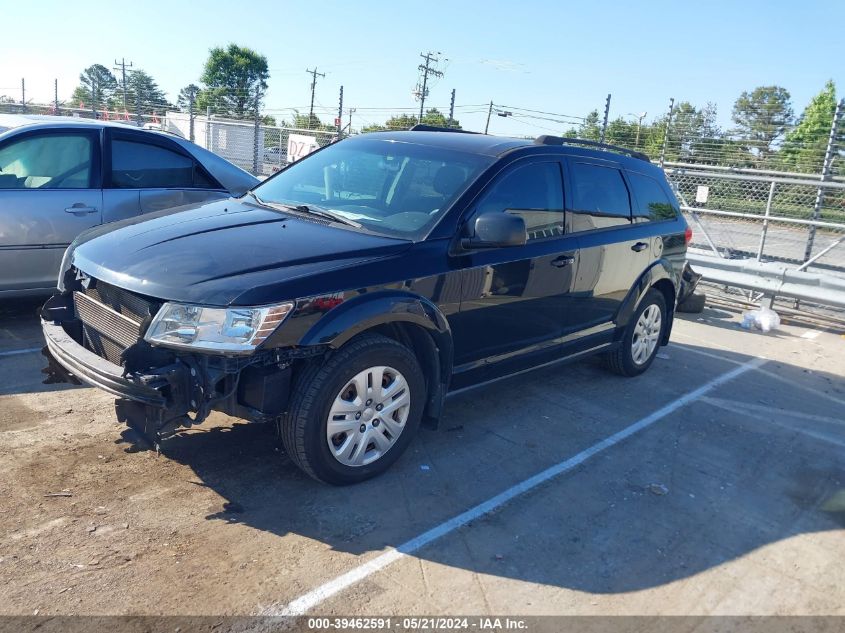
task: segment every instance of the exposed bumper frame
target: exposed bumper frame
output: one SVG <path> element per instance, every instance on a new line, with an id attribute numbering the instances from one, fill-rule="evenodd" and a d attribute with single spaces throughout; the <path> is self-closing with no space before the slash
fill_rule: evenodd
<path id="1" fill-rule="evenodd" d="M 166 398 L 155 385 L 143 383 L 124 376 L 123 368 L 104 359 L 86 349 L 65 332 L 61 325 L 42 320 L 41 324 L 46 343 L 45 354 L 52 363 L 54 361 L 73 377 L 90 385 L 101 389 L 121 398 L 129 399 L 153 407 L 164 408 L 168 405 Z M 162 380 L 162 386 L 166 385 L 166 381 Z"/>

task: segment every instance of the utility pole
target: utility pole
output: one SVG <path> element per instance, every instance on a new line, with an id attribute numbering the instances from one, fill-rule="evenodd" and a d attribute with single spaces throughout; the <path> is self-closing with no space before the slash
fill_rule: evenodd
<path id="1" fill-rule="evenodd" d="M 492 112 L 493 106 L 493 101 L 491 100 L 488 111 L 487 120 L 484 133 L 487 134 L 489 129 L 490 120 Z"/>
<path id="2" fill-rule="evenodd" d="M 127 110 L 127 102 L 126 79 L 126 71 L 127 67 L 130 68 L 134 65 L 132 62 L 127 63 L 123 57 L 120 61 L 115 60 L 115 66 L 112 68 L 115 70 L 120 70 L 122 75 L 122 90 L 124 112 Z"/>
<path id="3" fill-rule="evenodd" d="M 58 115 L 59 113 L 58 87 L 58 80 L 54 78 L 54 114 Z"/>
<path id="4" fill-rule="evenodd" d="M 27 109 L 25 95 L 25 78 L 21 78 L 21 93 L 22 97 L 21 101 L 22 107 L 22 113 L 26 113 Z"/>
<path id="5" fill-rule="evenodd" d="M 259 172 L 258 168 L 259 164 L 259 148 L 260 126 L 260 114 L 259 110 L 260 106 L 260 88 L 256 89 L 254 101 L 254 143 L 253 166 L 253 174 L 258 176 Z"/>
<path id="6" fill-rule="evenodd" d="M 92 83 L 92 108 L 93 118 L 96 119 L 98 118 L 97 111 L 97 101 L 98 97 L 97 92 L 98 86 L 98 82 L 96 77 L 92 77 L 91 81 Z"/>
<path id="7" fill-rule="evenodd" d="M 422 74 L 422 86 L 419 92 L 420 104 L 419 123 L 422 123 L 424 111 L 424 105 L 427 94 L 427 81 L 429 75 L 439 78 L 443 76 L 443 72 L 437 70 L 430 66 L 431 63 L 438 63 L 439 59 L 434 55 L 439 55 L 441 52 L 433 53 L 429 51 L 427 54 L 420 53 L 420 56 L 425 60 L 425 64 L 420 64 L 418 67 Z"/>
<path id="8" fill-rule="evenodd" d="M 451 92 L 451 97 L 449 115 L 449 119 L 447 123 L 448 127 L 453 127 L 455 100 L 456 90 L 453 88 Z"/>
<path id="9" fill-rule="evenodd" d="M 664 165 L 666 152 L 668 143 L 669 133 L 672 118 L 674 111 L 674 98 L 670 98 L 669 109 L 664 129 L 664 137 L 659 160 L 659 164 L 662 170 Z"/>
<path id="10" fill-rule="evenodd" d="M 348 113 L 348 125 L 347 123 L 348 131 L 348 135 L 352 136 L 352 114 L 356 112 L 357 108 L 349 108 Z"/>
<path id="11" fill-rule="evenodd" d="M 600 142 L 604 143 L 606 135 L 607 125 L 608 125 L 609 111 L 611 99 L 611 94 L 607 94 L 603 123 L 600 136 Z"/>
<path id="12" fill-rule="evenodd" d="M 343 100 L 343 87 L 341 84 L 339 94 L 339 105 L 337 121 L 337 134 L 338 140 L 340 140 L 342 129 Z"/>
<path id="13" fill-rule="evenodd" d="M 639 139 L 640 137 L 641 127 L 643 119 L 647 116 L 647 112 L 643 111 L 638 117 L 638 123 L 635 142 L 635 148 L 638 148 Z"/>
<path id="14" fill-rule="evenodd" d="M 310 74 L 312 75 L 311 90 L 311 100 L 310 105 L 308 125 L 308 129 L 311 129 L 311 125 L 313 116 L 316 82 L 318 76 L 325 78 L 325 73 L 317 73 L 317 68 L 316 65 L 314 70 L 310 70 L 306 69 L 306 73 Z"/>
<path id="15" fill-rule="evenodd" d="M 141 102 L 141 91 L 137 89 L 136 94 L 136 120 L 138 128 L 143 126 L 143 122 L 141 108 L 142 103 Z"/>
<path id="16" fill-rule="evenodd" d="M 194 108 L 195 104 L 196 92 L 195 88 L 191 87 L 188 91 L 189 117 L 189 140 L 193 142 L 195 141 L 195 113 Z"/>

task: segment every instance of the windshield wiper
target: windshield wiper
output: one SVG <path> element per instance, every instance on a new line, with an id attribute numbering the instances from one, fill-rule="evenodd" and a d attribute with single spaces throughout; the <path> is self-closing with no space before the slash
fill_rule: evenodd
<path id="1" fill-rule="evenodd" d="M 268 206 L 270 206 L 252 191 L 248 191 L 242 195 L 247 196 L 249 196 L 253 198 L 259 205 Z"/>
<path id="2" fill-rule="evenodd" d="M 333 210 L 313 205 L 286 203 L 271 202 L 263 200 L 253 192 L 249 191 L 247 195 L 251 196 L 259 205 L 276 210 L 286 210 L 315 215 L 350 226 L 361 229 L 363 225 L 346 217 L 342 214 Z"/>
<path id="3" fill-rule="evenodd" d="M 303 213 L 307 213 L 319 216 L 350 226 L 357 228 L 364 228 L 361 224 L 344 216 L 344 215 L 338 212 L 318 206 L 302 204 L 297 204 L 275 203 L 269 204 L 265 202 L 269 206 L 276 206 L 298 212 Z"/>

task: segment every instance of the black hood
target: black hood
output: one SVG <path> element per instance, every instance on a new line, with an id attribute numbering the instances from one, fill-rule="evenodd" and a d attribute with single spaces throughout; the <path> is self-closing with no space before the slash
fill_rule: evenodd
<path id="1" fill-rule="evenodd" d="M 379 236 L 331 225 L 319 218 L 312 220 L 257 206 L 238 198 L 204 204 L 174 213 L 160 213 L 102 227 L 85 234 L 72 245 L 66 261 L 91 276 L 116 286 L 155 298 L 210 305 L 254 305 L 298 298 L 285 295 L 287 281 L 360 264 L 399 253 L 410 247 L 412 242 Z"/>

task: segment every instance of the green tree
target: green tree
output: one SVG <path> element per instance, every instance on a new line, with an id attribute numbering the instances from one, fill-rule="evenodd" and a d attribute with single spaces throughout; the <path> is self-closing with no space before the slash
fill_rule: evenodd
<path id="1" fill-rule="evenodd" d="M 583 122 L 579 125 L 578 136 L 579 138 L 588 140 L 599 141 L 601 137 L 601 121 L 597 110 L 594 110 L 589 113 Z"/>
<path id="2" fill-rule="evenodd" d="M 155 80 L 147 73 L 141 70 L 135 70 L 128 75 L 126 83 L 127 109 L 136 113 L 140 107 L 141 114 L 164 113 L 170 106 L 165 94 L 160 88 Z M 115 108 L 122 109 L 122 93 L 123 87 L 121 84 L 115 94 Z"/>
<path id="3" fill-rule="evenodd" d="M 605 137 L 605 142 L 625 147 L 634 148 L 636 138 L 637 126 L 637 121 L 629 121 L 619 117 L 609 122 Z"/>
<path id="4" fill-rule="evenodd" d="M 188 112 L 191 98 L 193 94 L 194 102 L 194 110 L 197 111 L 196 99 L 200 91 L 200 87 L 193 83 L 191 83 L 180 90 L 179 95 L 178 93 L 176 105 L 181 112 Z"/>
<path id="5" fill-rule="evenodd" d="M 289 121 L 283 121 L 281 125 L 285 127 L 303 130 L 328 131 L 332 132 L 336 130 L 336 126 L 324 124 L 318 116 L 313 114 L 311 116 L 294 111 L 294 117 Z"/>
<path id="6" fill-rule="evenodd" d="M 403 115 L 394 116 L 389 119 L 383 124 L 376 124 L 363 127 L 361 131 L 365 133 L 370 132 L 390 130 L 408 130 L 420 122 L 417 116 L 412 115 L 402 114 Z M 441 112 L 436 108 L 429 108 L 424 114 L 421 122 L 425 125 L 429 125 L 439 127 L 449 127 L 462 130 L 459 121 L 451 119 Z"/>
<path id="7" fill-rule="evenodd" d="M 430 108 L 424 113 L 422 120 L 422 124 L 440 127 L 446 127 L 450 128 L 461 129 L 459 121 L 450 118 L 436 108 Z"/>
<path id="8" fill-rule="evenodd" d="M 217 47 L 211 49 L 200 81 L 206 86 L 199 94 L 197 102 L 201 110 L 211 107 L 212 113 L 234 118 L 248 118 L 254 115 L 257 98 L 260 106 L 260 96 L 266 91 L 269 72 L 266 57 L 248 48 L 230 44 L 227 48 Z"/>
<path id="9" fill-rule="evenodd" d="M 814 96 L 801 115 L 795 128 L 786 135 L 781 154 L 781 160 L 785 168 L 805 172 L 817 172 L 821 170 L 830 130 L 837 105 L 835 83 L 830 79 L 825 85 L 821 92 Z"/>
<path id="10" fill-rule="evenodd" d="M 80 76 L 80 84 L 74 91 L 72 95 L 73 107 L 82 107 L 100 111 L 108 107 L 118 85 L 116 79 L 109 69 L 100 64 L 94 64 L 84 69 Z"/>
<path id="11" fill-rule="evenodd" d="M 784 88 L 777 86 L 760 86 L 749 92 L 743 92 L 733 106 L 732 118 L 737 127 L 734 133 L 758 159 L 760 163 L 766 163 L 776 151 L 775 143 L 782 139 L 793 119 L 793 112 L 790 93 Z"/>
<path id="12" fill-rule="evenodd" d="M 385 123 L 380 125 L 378 124 L 366 126 L 362 128 L 362 133 L 389 130 L 407 130 L 409 129 L 418 123 L 418 117 L 411 115 L 403 114 L 398 116 L 394 116 L 388 119 Z"/>

